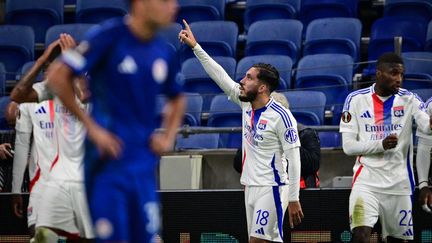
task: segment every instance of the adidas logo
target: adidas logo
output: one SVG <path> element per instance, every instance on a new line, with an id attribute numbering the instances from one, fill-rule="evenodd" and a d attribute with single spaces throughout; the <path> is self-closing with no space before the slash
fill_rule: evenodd
<path id="1" fill-rule="evenodd" d="M 265 235 L 263 228 L 261 226 L 261 228 L 255 231 L 255 233 Z"/>
<path id="2" fill-rule="evenodd" d="M 46 114 L 47 113 L 44 107 L 43 106 L 39 108 L 35 113 L 36 114 Z"/>
<path id="3" fill-rule="evenodd" d="M 403 235 L 404 236 L 413 236 L 414 235 L 412 229 L 411 228 L 407 230 Z"/>
<path id="4" fill-rule="evenodd" d="M 372 118 L 368 110 L 367 111 L 363 113 L 360 117 L 363 118 Z"/>

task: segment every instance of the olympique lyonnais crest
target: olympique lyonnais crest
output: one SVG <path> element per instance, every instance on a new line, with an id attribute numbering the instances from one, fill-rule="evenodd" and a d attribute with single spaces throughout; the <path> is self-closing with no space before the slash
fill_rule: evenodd
<path id="1" fill-rule="evenodd" d="M 267 122 L 267 120 L 260 120 L 258 126 L 256 127 L 260 130 L 265 130 Z"/>
<path id="2" fill-rule="evenodd" d="M 393 112 L 395 117 L 402 117 L 404 114 L 404 106 L 396 106 L 394 107 L 393 108 Z"/>

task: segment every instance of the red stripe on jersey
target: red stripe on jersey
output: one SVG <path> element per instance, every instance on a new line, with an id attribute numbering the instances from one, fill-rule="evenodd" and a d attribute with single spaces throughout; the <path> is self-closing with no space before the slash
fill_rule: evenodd
<path id="1" fill-rule="evenodd" d="M 243 153 L 242 166 L 242 173 L 243 171 L 244 166 L 246 155 L 246 150 L 243 151 L 244 155 Z"/>
<path id="2" fill-rule="evenodd" d="M 51 162 L 50 173 L 51 171 L 55 165 L 58 161 L 59 157 L 59 155 L 57 152 L 57 154 L 52 163 Z"/>
<path id="3" fill-rule="evenodd" d="M 39 167 L 37 167 L 37 169 L 35 173 L 35 175 L 31 181 L 30 180 L 29 190 L 31 193 L 32 189 L 38 180 L 39 180 L 41 172 Z"/>
<path id="4" fill-rule="evenodd" d="M 384 121 L 384 107 L 383 102 L 375 93 L 372 95 L 373 101 L 374 110 L 375 120 L 375 124 L 378 125 L 382 125 Z"/>
<path id="5" fill-rule="evenodd" d="M 54 122 L 54 116 L 55 112 L 54 108 L 54 104 L 53 100 L 49 100 L 48 102 L 49 106 L 49 110 L 50 120 L 52 122 Z"/>
<path id="6" fill-rule="evenodd" d="M 363 166 L 362 163 L 356 172 L 353 179 L 352 184 L 352 188 L 354 185 L 354 184 L 362 170 L 363 168 Z M 360 160 L 361 156 L 360 155 L 358 160 L 360 163 Z"/>

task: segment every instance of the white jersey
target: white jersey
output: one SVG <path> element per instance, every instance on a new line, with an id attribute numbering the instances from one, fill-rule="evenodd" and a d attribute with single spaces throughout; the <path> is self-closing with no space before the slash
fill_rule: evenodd
<path id="1" fill-rule="evenodd" d="M 414 188 L 412 126 L 414 119 L 418 126 L 418 128 L 426 133 L 430 133 L 429 118 L 425 111 L 423 102 L 414 94 L 404 89 L 399 89 L 398 93 L 389 97 L 383 101 L 374 91 L 375 84 L 370 87 L 353 92 L 346 98 L 340 124 L 340 133 L 356 133 L 358 141 L 367 144 L 375 144 L 376 147 L 381 147 L 381 151 L 371 154 L 358 155 L 356 161 L 354 168 L 353 186 L 360 187 L 373 191 L 382 193 L 400 195 L 411 195 Z M 385 151 L 382 147 L 382 140 L 390 134 L 396 134 L 398 138 L 398 143 L 396 147 Z"/>
<path id="2" fill-rule="evenodd" d="M 300 177 L 300 158 L 289 156 L 296 153 L 291 149 L 298 149 L 300 143 L 297 131 L 297 123 L 290 111 L 283 107 L 280 103 L 276 102 L 273 98 L 262 108 L 254 110 L 249 102 L 240 102 L 239 97 L 240 91 L 239 84 L 232 80 L 226 72 L 197 44 L 193 49 L 194 53 L 198 58 L 206 71 L 210 76 L 224 91 L 230 100 L 241 106 L 242 110 L 242 123 L 243 171 L 241 177 L 241 184 L 248 186 L 274 186 L 290 184 L 290 201 L 298 200 L 298 192 Z M 283 152 L 289 158 L 288 175 L 286 170 L 287 166 L 286 158 L 282 158 Z"/>
<path id="3" fill-rule="evenodd" d="M 52 100 L 48 100 L 40 103 L 23 103 L 19 105 L 19 113 L 16 124 L 16 130 L 20 132 L 29 133 L 33 132 L 33 154 L 35 166 L 35 172 L 30 174 L 30 187 L 32 187 L 41 176 L 45 181 L 48 177 L 49 171 L 52 164 L 57 156 L 57 142 L 54 133 L 54 105 Z M 30 166 L 30 168 L 34 166 Z"/>
<path id="4" fill-rule="evenodd" d="M 86 130 L 83 124 L 73 115 L 66 108 L 57 97 L 53 97 L 46 84 L 46 82 L 41 82 L 33 85 L 33 89 L 38 93 L 39 100 L 53 99 L 54 110 L 55 114 L 55 134 L 57 141 L 57 146 L 58 152 L 57 156 L 50 167 L 50 174 L 49 179 L 52 180 L 75 181 L 83 181 L 83 165 L 84 151 L 84 142 L 86 135 Z M 81 109 L 88 111 L 88 105 L 85 105 L 77 101 Z"/>
<path id="5" fill-rule="evenodd" d="M 422 139 L 428 144 L 432 144 L 432 136 L 428 135 L 424 133 L 419 129 L 417 129 L 416 135 L 421 139 Z M 432 97 L 425 102 L 425 107 L 426 111 L 429 116 L 432 116 Z"/>

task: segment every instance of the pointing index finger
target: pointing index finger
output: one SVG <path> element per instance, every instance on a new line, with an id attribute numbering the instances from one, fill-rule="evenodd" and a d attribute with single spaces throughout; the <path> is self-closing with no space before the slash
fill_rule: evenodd
<path id="1" fill-rule="evenodd" d="M 184 29 L 189 31 L 190 30 L 190 26 L 188 24 L 185 19 L 183 19 L 183 23 L 185 27 L 186 28 Z"/>

